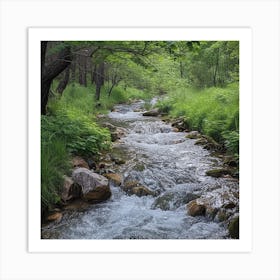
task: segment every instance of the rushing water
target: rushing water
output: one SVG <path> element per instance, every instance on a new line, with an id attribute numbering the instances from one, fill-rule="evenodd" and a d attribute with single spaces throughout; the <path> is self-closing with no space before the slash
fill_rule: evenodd
<path id="1" fill-rule="evenodd" d="M 83 210 L 65 212 L 62 221 L 57 224 L 51 224 L 42 228 L 42 238 L 73 239 L 218 239 L 227 238 L 227 231 L 224 224 L 201 216 L 196 217 L 188 216 L 186 208 L 186 198 L 192 195 L 200 195 L 212 189 L 229 184 L 225 178 L 216 179 L 205 175 L 205 171 L 221 165 L 218 159 L 211 157 L 208 151 L 195 144 L 195 140 L 187 139 L 184 132 L 174 132 L 171 126 L 163 122 L 158 117 L 142 117 L 143 102 L 138 102 L 131 105 L 122 105 L 116 106 L 115 111 L 110 113 L 108 121 L 127 130 L 126 136 L 116 143 L 114 149 L 126 157 L 126 164 L 115 165 L 113 171 L 123 175 L 124 180 L 136 180 L 153 191 L 157 195 L 139 197 L 135 195 L 128 195 L 119 187 L 111 184 L 112 196 L 108 201 L 93 205 Z M 162 197 L 166 198 L 163 205 L 159 206 Z"/>

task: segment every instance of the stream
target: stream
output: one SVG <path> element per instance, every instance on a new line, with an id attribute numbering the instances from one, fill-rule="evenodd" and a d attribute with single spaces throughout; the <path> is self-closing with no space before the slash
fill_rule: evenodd
<path id="1" fill-rule="evenodd" d="M 109 123 L 126 130 L 126 135 L 114 143 L 114 153 L 121 155 L 125 162 L 124 164 L 117 164 L 111 167 L 112 171 L 122 175 L 124 181 L 136 181 L 150 190 L 155 194 L 144 196 L 129 195 L 121 188 L 110 182 L 112 197 L 105 202 L 91 205 L 87 208 L 73 211 L 65 211 L 62 219 L 59 224 L 53 223 L 42 227 L 42 238 L 61 239 L 224 239 L 229 237 L 225 222 L 215 219 L 211 219 L 207 216 L 189 216 L 185 205 L 190 201 L 202 195 L 212 195 L 219 190 L 227 188 L 233 188 L 238 189 L 238 182 L 225 178 L 215 178 L 205 175 L 206 171 L 215 168 L 222 167 L 222 162 L 200 146 L 195 144 L 196 140 L 186 138 L 186 132 L 175 132 L 171 125 L 164 122 L 159 117 L 144 117 L 142 114 L 144 110 L 144 101 L 139 101 L 129 105 L 116 105 L 114 111 L 109 113 L 106 119 Z"/>

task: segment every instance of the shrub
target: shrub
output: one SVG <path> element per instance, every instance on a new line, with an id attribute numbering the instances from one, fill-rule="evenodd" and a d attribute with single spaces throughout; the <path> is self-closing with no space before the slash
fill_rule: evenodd
<path id="1" fill-rule="evenodd" d="M 95 123 L 93 119 L 85 115 L 81 115 L 79 111 L 71 110 L 65 111 L 59 111 L 56 116 L 42 116 L 42 130 L 41 128 L 42 137 L 50 142 L 53 137 L 56 138 L 62 139 L 65 143 L 67 149 L 70 153 L 83 156 L 87 156 L 98 155 L 100 150 L 108 149 L 110 146 L 110 135 L 108 130 L 100 127 Z"/>

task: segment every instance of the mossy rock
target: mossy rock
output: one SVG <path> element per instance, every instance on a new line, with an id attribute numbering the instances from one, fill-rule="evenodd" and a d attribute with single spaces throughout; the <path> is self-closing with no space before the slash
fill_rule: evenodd
<path id="1" fill-rule="evenodd" d="M 215 177 L 216 178 L 221 177 L 225 175 L 232 175 L 232 171 L 228 169 L 222 168 L 220 169 L 218 169 L 208 170 L 206 173 L 207 176 Z"/>
<path id="2" fill-rule="evenodd" d="M 206 139 L 202 137 L 201 138 L 197 138 L 199 139 L 193 144 L 198 145 L 206 145 L 208 143 Z"/>
<path id="3" fill-rule="evenodd" d="M 220 209 L 218 212 L 217 217 L 219 222 L 222 222 L 227 220 L 229 216 L 229 214 L 224 210 Z"/>
<path id="4" fill-rule="evenodd" d="M 192 131 L 188 133 L 185 137 L 189 139 L 197 139 L 201 138 L 201 134 L 197 131 Z"/>
<path id="5" fill-rule="evenodd" d="M 224 164 L 226 164 L 231 167 L 238 167 L 238 165 L 239 165 L 236 157 L 232 156 L 225 156 L 223 160 Z"/>
<path id="6" fill-rule="evenodd" d="M 168 210 L 170 210 L 170 201 L 174 198 L 174 194 L 172 193 L 168 193 L 170 194 L 165 194 L 161 196 L 156 199 L 153 205 L 153 209 L 159 208 L 165 211 Z"/>
<path id="7" fill-rule="evenodd" d="M 230 221 L 230 222 L 228 226 L 229 236 L 234 239 L 239 239 L 239 216 L 238 216 L 234 218 Z"/>
<path id="8" fill-rule="evenodd" d="M 144 164 L 138 163 L 140 164 L 136 164 L 134 168 L 134 170 L 142 172 L 143 171 L 146 169 Z"/>

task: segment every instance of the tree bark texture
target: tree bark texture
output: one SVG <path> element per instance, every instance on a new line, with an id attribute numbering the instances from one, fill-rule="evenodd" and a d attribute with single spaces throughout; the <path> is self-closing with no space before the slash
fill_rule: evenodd
<path id="1" fill-rule="evenodd" d="M 82 85 L 86 87 L 87 85 L 87 57 L 83 55 L 79 55 L 79 61 L 78 59 L 79 63 L 78 62 L 79 66 L 79 81 L 80 85 Z"/>
<path id="2" fill-rule="evenodd" d="M 56 92 L 59 92 L 57 93 L 62 94 L 66 87 L 69 81 L 70 73 L 70 64 L 64 71 L 63 75 L 57 87 Z"/>
<path id="3" fill-rule="evenodd" d="M 45 64 L 46 53 L 47 41 L 42 41 L 41 44 L 41 64 L 42 62 L 41 69 L 41 114 L 46 114 L 46 109 L 48 101 L 50 88 L 52 82 L 54 78 L 58 76 L 71 62 L 72 59 L 71 50 L 69 46 L 67 46 L 60 51 L 56 59 L 52 62 L 46 65 Z"/>
<path id="4" fill-rule="evenodd" d="M 102 85 L 104 85 L 104 62 L 100 62 L 96 67 L 96 70 L 94 74 L 95 80 L 96 90 L 95 97 L 97 101 L 100 99 L 101 89 Z"/>

